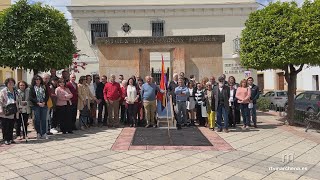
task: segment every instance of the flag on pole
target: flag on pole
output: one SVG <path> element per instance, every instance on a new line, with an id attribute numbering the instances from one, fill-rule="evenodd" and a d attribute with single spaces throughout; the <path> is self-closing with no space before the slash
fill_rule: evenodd
<path id="1" fill-rule="evenodd" d="M 162 67 L 161 72 L 160 87 L 161 90 L 166 90 L 166 78 L 165 74 L 164 61 L 163 55 L 161 55 L 162 57 Z M 161 102 L 161 109 L 163 110 L 166 106 L 166 95 L 161 93 L 162 92 L 158 92 L 157 95 L 157 100 Z"/>

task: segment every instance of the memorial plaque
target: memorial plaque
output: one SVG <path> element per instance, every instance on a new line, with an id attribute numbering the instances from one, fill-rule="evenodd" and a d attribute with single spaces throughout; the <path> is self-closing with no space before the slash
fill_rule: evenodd
<path id="1" fill-rule="evenodd" d="M 225 42 L 225 36 L 223 35 L 201 35 L 199 36 L 176 36 L 156 37 L 108 37 L 96 38 L 96 43 L 99 45 L 106 45 L 127 44 L 137 44 L 148 45 L 167 44 L 183 44 L 204 43 L 208 43 L 212 42 L 217 43 L 221 43 Z"/>

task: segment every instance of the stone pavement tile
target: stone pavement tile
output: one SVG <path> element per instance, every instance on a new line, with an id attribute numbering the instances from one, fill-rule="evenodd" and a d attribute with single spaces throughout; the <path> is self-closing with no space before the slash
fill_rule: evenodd
<path id="1" fill-rule="evenodd" d="M 184 155 L 177 153 L 173 153 L 163 156 L 160 157 L 164 157 L 177 160 L 177 159 L 181 159 L 186 157 L 188 155 Z"/>
<path id="2" fill-rule="evenodd" d="M 140 157 L 138 156 L 144 153 L 144 151 L 135 150 L 131 150 L 129 151 L 123 152 L 128 155 L 135 156 Z"/>
<path id="3" fill-rule="evenodd" d="M 270 180 L 281 179 L 286 180 L 290 180 L 297 179 L 301 176 L 300 175 L 289 173 L 282 171 L 276 171 L 274 172 L 263 179 Z"/>
<path id="4" fill-rule="evenodd" d="M 132 176 L 127 176 L 123 178 L 120 179 L 123 180 L 141 180 L 137 178 Z"/>
<path id="5" fill-rule="evenodd" d="M 55 175 L 47 171 L 42 171 L 44 172 L 41 172 L 25 176 L 24 178 L 28 179 L 29 180 L 45 180 L 55 177 Z"/>
<path id="6" fill-rule="evenodd" d="M 107 167 L 99 165 L 97 166 L 85 169 L 83 171 L 89 174 L 96 175 L 102 174 L 110 171 L 112 171 L 114 170 Z"/>
<path id="7" fill-rule="evenodd" d="M 158 173 L 162 175 L 165 175 L 173 172 L 177 170 L 178 169 L 174 168 L 164 165 L 159 165 L 161 166 L 158 166 L 148 169 L 154 172 Z"/>
<path id="8" fill-rule="evenodd" d="M 35 166 L 30 166 L 32 167 L 23 168 L 15 170 L 13 171 L 16 173 L 20 175 L 21 176 L 23 176 L 36 173 L 40 172 L 45 171 L 45 170 L 39 167 Z"/>
<path id="9" fill-rule="evenodd" d="M 12 171 L 8 171 L 6 172 L 1 172 L 0 175 L 0 179 L 9 179 L 18 177 L 20 176 L 16 173 Z"/>
<path id="10" fill-rule="evenodd" d="M 69 166 L 62 166 L 64 167 L 60 167 L 55 169 L 49 169 L 48 171 L 58 176 L 59 176 L 71 173 L 76 171 L 78 170 L 74 168 Z"/>
<path id="11" fill-rule="evenodd" d="M 211 158 L 216 157 L 215 155 L 206 153 L 207 154 L 200 152 L 202 153 L 196 153 L 192 155 L 192 157 L 197 158 L 202 160 L 206 160 Z"/>
<path id="12" fill-rule="evenodd" d="M 49 156 L 45 155 L 38 153 L 39 154 L 30 155 L 22 156 L 21 158 L 28 161 L 29 160 L 36 159 L 45 158 Z"/>
<path id="13" fill-rule="evenodd" d="M 17 157 L 17 158 L 2 159 L 4 160 L 1 159 L 0 164 L 4 165 L 13 164 L 21 163 L 26 162 L 25 160 Z"/>
<path id="14" fill-rule="evenodd" d="M 18 177 L 10 179 L 11 180 L 25 180 L 25 178 L 21 177 Z"/>
<path id="15" fill-rule="evenodd" d="M 238 161 L 239 161 L 250 164 L 256 164 L 262 161 L 262 160 L 251 158 L 245 157 L 243 157 L 237 160 Z"/>
<path id="16" fill-rule="evenodd" d="M 17 155 L 15 155 L 11 153 L 7 153 L 5 154 L 0 154 L 1 160 L 10 159 L 14 158 L 18 158 Z"/>
<path id="17" fill-rule="evenodd" d="M 192 179 L 192 178 L 194 175 L 189 172 L 184 171 L 182 170 L 178 170 L 180 171 L 176 171 L 172 173 L 166 175 L 166 177 L 168 177 L 174 179 L 183 179 L 181 180 L 186 179 Z"/>
<path id="18" fill-rule="evenodd" d="M 250 171 L 257 173 L 265 175 L 265 176 L 270 174 L 274 172 L 273 170 L 269 170 L 269 167 L 263 167 L 255 165 L 251 167 L 250 167 L 245 170 Z"/>
<path id="19" fill-rule="evenodd" d="M 302 155 L 297 158 L 295 158 L 295 162 L 299 161 L 300 162 L 311 164 L 315 164 L 319 163 L 320 159 L 319 152 L 313 153 L 309 152 L 311 153 L 307 152 L 309 153 L 306 153 Z"/>
<path id="20" fill-rule="evenodd" d="M 30 163 L 25 161 L 26 162 L 15 163 L 17 164 L 12 164 L 4 165 L 11 170 L 15 170 L 24 168 L 34 166 L 34 165 Z"/>
<path id="21" fill-rule="evenodd" d="M 116 161 L 116 160 L 113 159 L 109 157 L 102 157 L 100 158 L 99 158 L 91 160 L 91 162 L 92 162 L 99 165 L 106 164 Z"/>
<path id="22" fill-rule="evenodd" d="M 204 177 L 209 179 L 218 180 L 226 179 L 232 176 L 232 175 L 229 174 L 225 172 L 215 171 L 217 170 L 212 170 L 202 175 Z"/>
<path id="23" fill-rule="evenodd" d="M 123 167 L 129 166 L 130 164 L 120 161 L 115 161 L 107 164 L 105 164 L 102 166 L 108 167 L 108 168 L 116 170 L 117 169 Z"/>
<path id="24" fill-rule="evenodd" d="M 203 161 L 197 164 L 194 165 L 197 166 L 205 168 L 209 170 L 214 169 L 218 167 L 225 165 L 223 164 L 210 161 Z"/>
<path id="25" fill-rule="evenodd" d="M 215 169 L 213 169 L 221 172 L 224 172 L 230 175 L 234 175 L 242 171 L 244 169 L 240 168 L 233 167 L 231 166 L 224 165 L 219 167 L 218 167 Z"/>
<path id="26" fill-rule="evenodd" d="M 252 166 L 252 164 L 244 163 L 246 162 L 238 161 L 237 160 L 235 161 L 229 162 L 229 163 L 225 165 L 237 168 L 244 169 L 248 168 Z"/>
<path id="27" fill-rule="evenodd" d="M 285 165 L 284 163 L 280 163 L 267 161 L 263 161 L 261 162 L 260 162 L 256 164 L 255 165 L 267 168 L 274 167 L 281 167 Z"/>
<path id="28" fill-rule="evenodd" d="M 72 157 L 74 158 L 64 159 L 59 161 L 66 165 L 70 165 L 82 162 L 86 161 L 85 160 L 78 157 Z"/>
<path id="29" fill-rule="evenodd" d="M 203 176 L 198 176 L 191 179 L 194 180 L 208 180 L 211 179 Z"/>
<path id="30" fill-rule="evenodd" d="M 204 151 L 187 151 L 181 150 L 183 151 L 179 151 L 175 153 L 181 154 L 187 156 L 191 156 L 195 154 L 201 153 Z M 164 152 L 166 152 L 165 150 Z"/>
<path id="31" fill-rule="evenodd" d="M 65 153 L 63 154 L 53 156 L 49 156 L 53 159 L 56 160 L 64 160 L 76 157 L 70 154 Z"/>
<path id="32" fill-rule="evenodd" d="M 242 171 L 236 174 L 236 176 L 241 177 L 247 179 L 254 180 L 258 180 L 263 179 L 264 176 L 265 178 L 265 175 L 258 173 L 250 171 L 245 170 L 243 171 Z"/>
<path id="33" fill-rule="evenodd" d="M 188 161 L 184 159 L 180 159 L 182 160 L 176 160 L 172 162 L 166 164 L 166 166 L 174 167 L 175 168 L 182 169 L 192 165 L 198 162 L 201 162 L 199 161 Z"/>
<path id="34" fill-rule="evenodd" d="M 74 152 L 82 150 L 81 148 L 75 147 L 65 147 L 67 148 L 58 149 L 61 151 L 67 153 Z"/>
<path id="35" fill-rule="evenodd" d="M 59 177 L 55 177 L 48 179 L 49 180 L 65 180 L 63 178 Z"/>
<path id="36" fill-rule="evenodd" d="M 320 172 L 318 171 L 313 170 L 311 169 L 310 171 L 306 172 L 303 176 L 309 177 L 312 178 L 319 179 L 320 175 Z"/>
<path id="37" fill-rule="evenodd" d="M 228 180 L 250 180 L 242 177 L 237 176 L 233 176 L 227 179 Z"/>
<path id="38" fill-rule="evenodd" d="M 222 158 L 234 160 L 241 158 L 242 157 L 237 154 L 229 153 L 230 152 L 223 154 L 217 157 Z"/>
<path id="39" fill-rule="evenodd" d="M 0 173 L 9 171 L 11 170 L 6 167 L 2 165 L 0 165 Z"/>
<path id="40" fill-rule="evenodd" d="M 75 163 L 77 164 L 72 164 L 71 166 L 77 169 L 82 170 L 93 167 L 97 166 L 98 165 L 94 163 L 89 161 L 83 161 L 85 162 Z"/>
<path id="41" fill-rule="evenodd" d="M 221 164 L 226 164 L 234 160 L 230 159 L 217 157 L 213 157 L 213 158 L 206 160 L 208 161 Z"/>
<path id="42" fill-rule="evenodd" d="M 250 159 L 264 160 L 270 157 L 271 156 L 267 156 L 255 153 L 252 153 L 250 154 L 244 157 L 246 157 Z"/>
<path id="43" fill-rule="evenodd" d="M 67 152 L 63 152 L 63 151 L 59 149 L 59 150 L 46 151 L 44 152 L 38 153 L 49 157 L 51 156 L 54 156 L 66 153 Z"/>
<path id="44" fill-rule="evenodd" d="M 95 152 L 97 153 L 92 153 L 81 156 L 80 157 L 81 159 L 90 160 L 97 159 L 101 157 L 103 157 L 103 155 L 100 155 L 99 152 Z"/>
<path id="45" fill-rule="evenodd" d="M 138 156 L 140 157 L 147 160 L 148 159 L 152 159 L 160 156 L 152 153 L 149 152 L 151 151 L 144 153 Z M 164 157 L 166 156 L 162 156 L 160 157 Z"/>
<path id="46" fill-rule="evenodd" d="M 133 156 L 121 159 L 122 162 L 125 162 L 129 164 L 135 164 L 142 161 L 145 161 L 145 159 L 137 157 L 138 156 L 135 156 L 131 155 Z"/>
<path id="47" fill-rule="evenodd" d="M 155 179 L 162 176 L 160 175 L 162 174 L 156 173 L 152 171 L 146 170 L 148 171 L 143 171 L 133 175 L 132 176 L 140 179 L 147 180 Z"/>
<path id="48" fill-rule="evenodd" d="M 302 176 L 298 179 L 301 180 L 317 180 L 317 179 L 305 176 Z"/>
<path id="49" fill-rule="evenodd" d="M 113 155 L 118 153 L 120 152 L 116 151 L 107 150 L 105 151 L 98 152 L 96 153 L 104 157 Z"/>
<path id="50" fill-rule="evenodd" d="M 162 163 L 157 163 L 153 161 L 147 160 L 146 161 L 142 161 L 135 164 L 137 166 L 142 167 L 148 169 L 155 167 L 160 165 Z"/>
<path id="51" fill-rule="evenodd" d="M 165 164 L 175 161 L 174 159 L 166 158 L 163 157 L 159 157 L 151 160 L 144 160 L 146 161 L 150 161 L 154 162 L 158 164 Z"/>
<path id="52" fill-rule="evenodd" d="M 122 167 L 117 169 L 116 170 L 122 173 L 124 173 L 128 175 L 132 175 L 138 173 L 142 171 L 144 171 L 147 169 L 133 165 L 129 165 L 129 166 Z"/>
<path id="53" fill-rule="evenodd" d="M 66 174 L 62 176 L 61 177 L 61 178 L 69 180 L 69 179 L 72 180 L 74 179 L 75 180 L 85 179 L 90 177 L 93 176 L 82 171 L 77 171 L 69 174 Z"/>
<path id="54" fill-rule="evenodd" d="M 66 165 L 58 161 L 56 161 L 54 162 L 48 163 L 39 165 L 39 167 L 41 167 L 43 169 L 48 170 L 55 169 L 59 167 L 65 166 Z"/>
<path id="55" fill-rule="evenodd" d="M 207 167 L 199 166 L 196 164 L 194 165 L 193 165 L 183 169 L 181 170 L 188 172 L 192 174 L 192 177 L 196 177 L 200 176 L 205 173 L 215 168 L 216 167 L 209 167 L 211 166 Z"/>
<path id="56" fill-rule="evenodd" d="M 100 180 L 102 179 L 95 176 L 90 177 L 83 180 Z"/>
<path id="57" fill-rule="evenodd" d="M 110 171 L 96 176 L 99 178 L 103 179 L 114 180 L 122 178 L 127 176 L 126 174 L 118 172 L 119 171 L 114 170 L 112 171 Z"/>
<path id="58" fill-rule="evenodd" d="M 70 153 L 71 154 L 74 156 L 80 157 L 84 155 L 91 153 L 90 152 L 86 150 L 82 150 L 78 151 Z"/>
<path id="59" fill-rule="evenodd" d="M 29 160 L 29 162 L 34 163 L 32 164 L 39 165 L 49 163 L 56 162 L 57 160 L 47 157 L 48 158 L 33 159 Z"/>

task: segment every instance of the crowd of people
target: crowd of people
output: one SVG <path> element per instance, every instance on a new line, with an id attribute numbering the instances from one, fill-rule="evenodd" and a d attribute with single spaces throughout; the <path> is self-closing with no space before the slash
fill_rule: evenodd
<path id="1" fill-rule="evenodd" d="M 256 120 L 256 101 L 259 97 L 259 88 L 253 84 L 253 78 L 244 79 L 238 85 L 232 75 L 226 80 L 225 74 L 218 78 L 218 82 L 214 81 L 216 77 L 204 78 L 198 83 L 192 74 L 189 79 L 185 77 L 184 73 L 174 74 L 172 80 L 167 86 L 166 90 L 160 89 L 151 76 L 147 76 L 144 78 L 132 76 L 126 80 L 122 74 L 117 81 L 115 75 L 110 75 L 109 79 L 104 75 L 100 77 L 88 75 L 79 77 L 78 83 L 75 73 L 70 75 L 68 71 L 63 71 L 61 78 L 57 77 L 56 70 L 52 69 L 49 74 L 39 75 L 34 76 L 30 85 L 23 81 L 16 83 L 11 77 L 5 80 L 5 88 L 0 91 L 0 117 L 4 142 L 7 145 L 15 143 L 13 133 L 15 126 L 17 139 L 27 138 L 28 121 L 32 114 L 37 135 L 37 139 L 49 139 L 48 135 L 60 132 L 72 134 L 77 129 L 76 122 L 78 114 L 80 129 L 85 129 L 94 126 L 107 126 L 111 128 L 118 128 L 122 124 L 132 127 L 142 126 L 157 128 L 156 116 L 157 106 L 157 93 L 164 94 L 171 98 L 178 131 L 184 126 L 192 126 L 196 125 L 205 126 L 214 130 L 216 125 L 219 132 L 223 131 L 228 132 L 229 127 L 234 127 L 240 123 L 240 111 L 243 119 L 243 129 L 247 129 L 253 121 L 253 127 L 257 127 Z"/>

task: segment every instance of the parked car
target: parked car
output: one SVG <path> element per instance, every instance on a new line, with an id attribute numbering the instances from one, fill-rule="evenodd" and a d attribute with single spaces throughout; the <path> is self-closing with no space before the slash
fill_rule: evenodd
<path id="1" fill-rule="evenodd" d="M 298 94 L 295 98 L 295 108 L 296 110 L 308 112 L 313 113 L 318 113 L 320 109 L 320 91 L 305 91 L 305 92 Z"/>
<path id="2" fill-rule="evenodd" d="M 276 110 L 279 108 L 286 108 L 287 106 L 288 99 L 287 92 L 288 91 L 276 90 L 274 91 L 270 91 L 266 93 L 266 94 L 262 96 L 266 98 L 270 101 L 270 104 L 271 108 L 276 108 Z"/>

